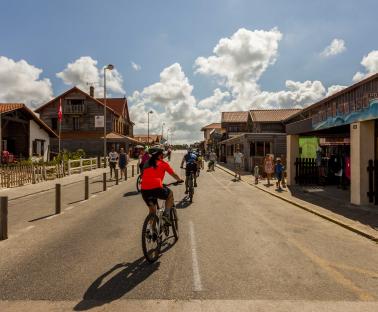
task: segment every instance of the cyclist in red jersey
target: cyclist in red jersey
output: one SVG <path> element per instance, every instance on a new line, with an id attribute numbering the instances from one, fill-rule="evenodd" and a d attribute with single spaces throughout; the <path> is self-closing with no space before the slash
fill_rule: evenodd
<path id="1" fill-rule="evenodd" d="M 169 217 L 170 210 L 174 204 L 173 192 L 167 187 L 163 185 L 163 182 L 166 172 L 169 174 L 180 183 L 183 181 L 174 171 L 168 163 L 163 160 L 164 154 L 164 149 L 157 147 L 153 147 L 149 149 L 150 159 L 144 164 L 143 173 L 143 177 L 141 185 L 141 193 L 144 200 L 149 208 L 150 213 L 156 213 L 156 205 L 157 199 L 165 200 L 165 210 L 163 216 L 164 221 L 170 224 Z"/>

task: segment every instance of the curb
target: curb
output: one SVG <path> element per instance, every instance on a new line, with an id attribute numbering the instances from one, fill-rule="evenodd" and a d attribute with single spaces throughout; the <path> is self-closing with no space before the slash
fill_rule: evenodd
<path id="1" fill-rule="evenodd" d="M 338 225 L 359 235 L 378 243 L 378 236 L 375 236 L 354 227 L 341 221 L 334 218 L 328 216 L 294 201 L 283 197 L 279 195 L 264 189 L 249 182 L 245 181 L 242 176 L 241 180 L 249 185 L 254 187 L 262 191 L 282 200 L 291 204 L 306 211 L 318 216 L 333 223 Z M 234 175 L 234 172 L 224 167 L 217 164 L 216 167 L 231 175 Z"/>

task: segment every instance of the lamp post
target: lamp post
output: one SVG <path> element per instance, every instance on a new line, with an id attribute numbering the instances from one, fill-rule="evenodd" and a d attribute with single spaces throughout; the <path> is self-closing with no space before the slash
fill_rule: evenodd
<path id="1" fill-rule="evenodd" d="M 113 70 L 114 66 L 112 64 L 108 64 L 105 68 L 104 66 L 104 167 L 106 167 L 106 160 L 107 150 L 106 145 L 107 147 L 106 134 L 106 110 L 107 112 L 106 105 L 106 70 Z"/>
<path id="2" fill-rule="evenodd" d="M 149 115 L 153 113 L 153 112 L 151 109 L 150 112 L 149 110 L 147 114 L 148 116 L 148 128 L 147 141 L 148 146 L 150 142 L 149 141 Z"/>

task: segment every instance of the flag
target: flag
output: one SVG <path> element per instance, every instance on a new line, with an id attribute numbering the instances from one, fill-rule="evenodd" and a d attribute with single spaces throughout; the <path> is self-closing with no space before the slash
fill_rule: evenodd
<path id="1" fill-rule="evenodd" d="M 62 108 L 62 99 L 60 98 L 59 108 L 58 113 L 58 118 L 61 123 L 62 120 L 62 115 L 63 117 Z"/>

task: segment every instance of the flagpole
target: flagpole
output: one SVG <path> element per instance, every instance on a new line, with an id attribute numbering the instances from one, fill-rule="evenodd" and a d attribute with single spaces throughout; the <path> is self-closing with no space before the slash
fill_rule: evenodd
<path id="1" fill-rule="evenodd" d="M 59 107 L 58 115 L 59 125 L 58 143 L 58 149 L 59 155 L 60 157 L 61 149 L 61 131 L 62 115 L 62 98 L 60 98 Z"/>

